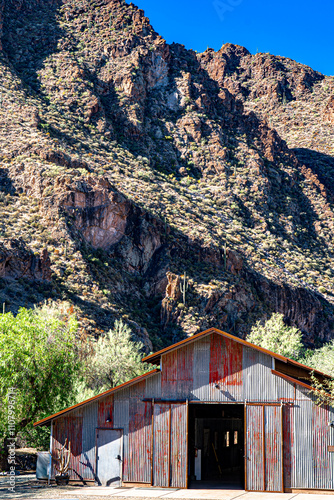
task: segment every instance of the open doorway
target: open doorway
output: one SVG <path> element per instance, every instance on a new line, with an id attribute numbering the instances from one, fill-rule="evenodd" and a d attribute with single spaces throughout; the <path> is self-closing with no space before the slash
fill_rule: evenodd
<path id="1" fill-rule="evenodd" d="M 244 489 L 244 405 L 240 404 L 189 404 L 189 444 L 188 448 L 190 487 L 194 488 L 199 487 Z"/>

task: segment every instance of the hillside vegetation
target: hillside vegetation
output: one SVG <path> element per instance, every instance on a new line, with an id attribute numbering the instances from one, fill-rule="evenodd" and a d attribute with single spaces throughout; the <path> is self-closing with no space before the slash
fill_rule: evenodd
<path id="1" fill-rule="evenodd" d="M 201 55 L 178 44 L 167 45 L 138 7 L 119 0 L 1 0 L 0 105 L 0 300 L 8 311 L 16 312 L 19 306 L 32 307 L 48 298 L 69 304 L 78 317 L 81 330 L 97 337 L 119 318 L 128 324 L 147 352 L 212 326 L 245 337 L 252 325 L 276 312 L 283 313 L 286 323 L 302 330 L 304 343 L 315 347 L 334 338 L 333 228 L 334 176 L 334 77 L 327 77 L 291 60 L 266 54 L 251 55 L 245 48 L 225 43 L 217 53 L 209 49 Z M 180 291 L 185 282 L 185 298 Z"/>

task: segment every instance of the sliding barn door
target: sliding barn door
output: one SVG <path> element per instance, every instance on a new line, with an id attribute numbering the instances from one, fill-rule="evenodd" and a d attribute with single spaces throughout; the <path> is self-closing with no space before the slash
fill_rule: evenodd
<path id="1" fill-rule="evenodd" d="M 282 406 L 271 404 L 246 404 L 246 429 L 245 460 L 246 490 L 251 491 L 259 491 L 284 492 L 283 475 L 282 416 Z"/>
<path id="2" fill-rule="evenodd" d="M 154 403 L 153 420 L 153 443 L 152 466 L 152 485 L 162 487 L 168 487 L 187 488 L 187 404 Z"/>

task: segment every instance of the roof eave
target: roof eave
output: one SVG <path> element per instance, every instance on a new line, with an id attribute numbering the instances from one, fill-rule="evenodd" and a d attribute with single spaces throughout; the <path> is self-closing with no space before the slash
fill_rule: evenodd
<path id="1" fill-rule="evenodd" d="M 124 388 L 134 384 L 140 380 L 144 380 L 150 376 L 161 371 L 158 368 L 137 377 L 126 382 L 120 385 L 106 391 L 102 393 L 77 404 L 67 408 L 45 418 L 38 421 L 33 424 L 34 427 L 49 425 L 51 424 L 51 421 L 64 415 L 85 405 L 102 398 L 114 393 Z"/>

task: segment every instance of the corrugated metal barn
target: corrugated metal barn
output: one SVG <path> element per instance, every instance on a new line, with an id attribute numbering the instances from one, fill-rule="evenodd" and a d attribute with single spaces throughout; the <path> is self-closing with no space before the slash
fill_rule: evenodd
<path id="1" fill-rule="evenodd" d="M 71 443 L 71 479 L 106 485 L 128 484 L 186 488 L 195 481 L 207 481 L 242 486 L 249 491 L 290 491 L 296 489 L 332 490 L 334 485 L 334 414 L 330 409 L 315 405 L 316 397 L 309 384 L 310 368 L 213 328 L 149 356 L 143 360 L 161 367 L 91 399 L 39 421 L 34 425 L 51 425 L 51 451 L 55 458 L 57 448 L 64 444 L 66 437 Z M 324 375 L 316 371 L 317 378 L 321 379 Z M 53 464 L 50 475 L 54 477 L 55 469 Z"/>

